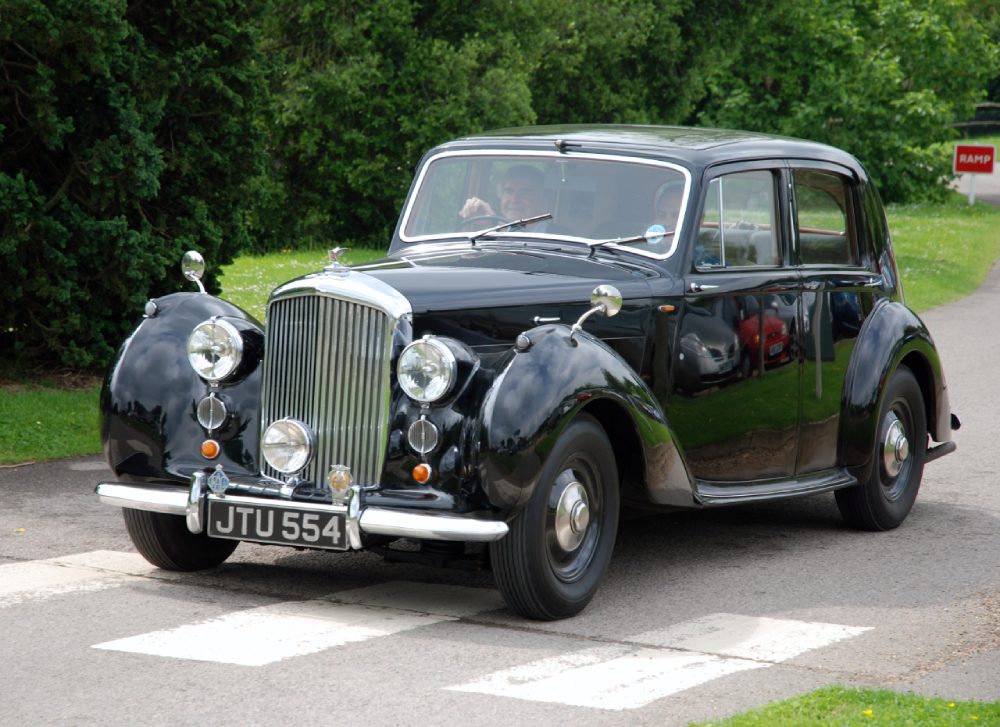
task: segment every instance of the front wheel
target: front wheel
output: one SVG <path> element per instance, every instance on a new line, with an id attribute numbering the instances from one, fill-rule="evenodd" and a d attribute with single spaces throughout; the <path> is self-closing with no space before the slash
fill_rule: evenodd
<path id="1" fill-rule="evenodd" d="M 210 538 L 203 534 L 194 534 L 188 530 L 184 516 L 167 514 L 124 508 L 123 514 L 128 532 L 138 552 L 153 565 L 167 570 L 182 571 L 191 571 L 207 569 L 220 565 L 229 557 L 238 545 L 238 541 Z"/>
<path id="2" fill-rule="evenodd" d="M 509 608 L 528 618 L 551 620 L 567 617 L 580 612 L 594 596 L 610 561 L 616 537 L 619 509 L 619 483 L 613 450 L 603 429 L 598 422 L 588 415 L 581 415 L 571 422 L 557 440 L 525 509 L 514 519 L 506 536 L 491 545 L 491 556 L 496 584 Z"/>
<path id="3" fill-rule="evenodd" d="M 861 529 L 877 531 L 893 529 L 904 521 L 913 505 L 920 485 L 926 453 L 927 428 L 924 402 L 920 387 L 911 371 L 906 366 L 900 366 L 892 375 L 883 397 L 873 458 L 859 484 L 836 492 L 837 505 L 847 523 Z"/>

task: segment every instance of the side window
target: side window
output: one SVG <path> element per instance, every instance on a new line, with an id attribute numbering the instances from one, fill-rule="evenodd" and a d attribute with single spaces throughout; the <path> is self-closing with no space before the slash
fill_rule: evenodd
<path id="1" fill-rule="evenodd" d="M 852 265 L 859 263 L 854 232 L 852 201 L 848 179 L 840 175 L 824 171 L 796 169 L 793 173 L 797 213 L 797 233 L 799 245 L 799 258 L 803 264 L 829 264 Z"/>
<path id="2" fill-rule="evenodd" d="M 694 254 L 694 265 L 700 268 L 721 267 L 772 266 L 781 264 L 776 211 L 775 177 L 771 171 L 751 171 L 723 175 L 712 180 L 708 186 Z"/>

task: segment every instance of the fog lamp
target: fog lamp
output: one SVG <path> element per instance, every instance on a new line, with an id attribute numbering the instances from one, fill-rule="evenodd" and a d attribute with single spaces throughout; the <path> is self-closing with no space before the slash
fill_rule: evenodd
<path id="1" fill-rule="evenodd" d="M 267 463 L 276 470 L 286 475 L 301 471 L 308 463 L 313 453 L 313 434 L 306 425 L 294 419 L 281 419 L 270 424 L 265 431 L 262 440 L 262 452 Z"/>

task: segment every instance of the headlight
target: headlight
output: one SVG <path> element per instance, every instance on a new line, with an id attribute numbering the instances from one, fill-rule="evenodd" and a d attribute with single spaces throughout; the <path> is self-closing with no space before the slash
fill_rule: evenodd
<path id="1" fill-rule="evenodd" d="M 262 440 L 262 451 L 265 459 L 270 466 L 282 473 L 289 474 L 301 471 L 308 463 L 312 455 L 313 439 L 311 432 L 303 423 L 293 419 L 281 419 L 270 424 L 265 431 Z"/>
<path id="2" fill-rule="evenodd" d="M 194 328 L 188 340 L 187 349 L 189 362 L 198 375 L 210 381 L 218 381 L 230 375 L 238 366 L 242 358 L 243 344 L 242 337 L 233 325 L 225 321 L 217 319 L 211 319 L 201 323 Z"/>
<path id="3" fill-rule="evenodd" d="M 448 346 L 436 339 L 428 337 L 411 343 L 404 349 L 397 363 L 397 376 L 400 384 L 406 394 L 416 401 L 426 403 L 433 402 L 445 396 L 451 389 L 456 378 L 457 366 L 455 355 Z"/>

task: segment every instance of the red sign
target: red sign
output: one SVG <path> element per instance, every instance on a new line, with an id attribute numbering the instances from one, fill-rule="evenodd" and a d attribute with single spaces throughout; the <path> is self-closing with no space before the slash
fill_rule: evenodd
<path id="1" fill-rule="evenodd" d="M 954 165 L 954 173 L 967 173 L 992 174 L 994 170 L 995 146 L 977 145 L 957 145 L 955 150 Z"/>

